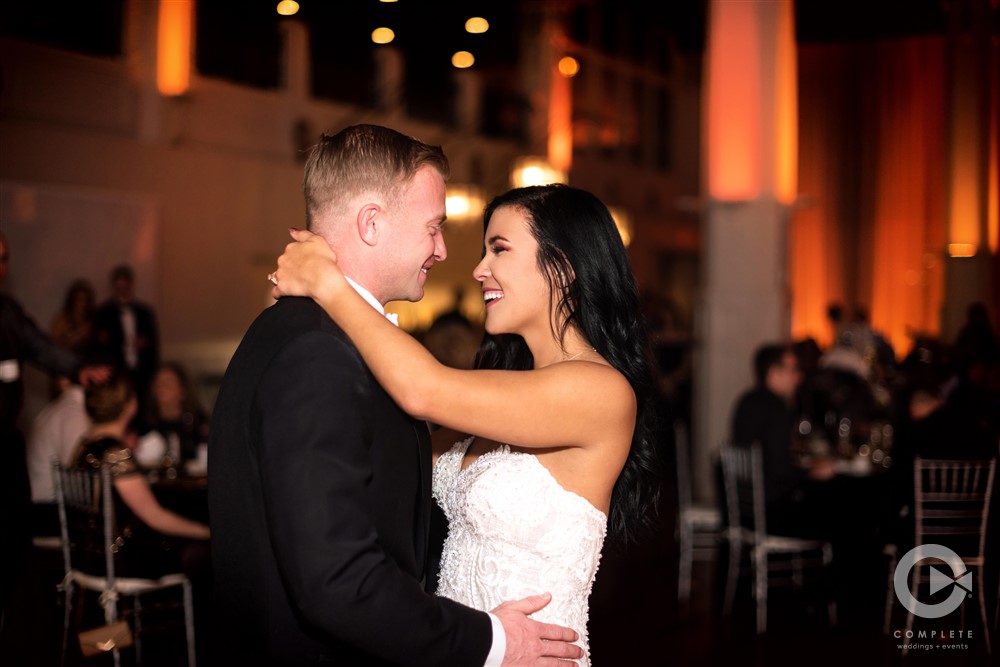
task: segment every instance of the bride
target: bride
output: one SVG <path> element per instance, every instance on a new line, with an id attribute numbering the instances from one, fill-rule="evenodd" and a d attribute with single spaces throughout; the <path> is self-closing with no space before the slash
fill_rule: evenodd
<path id="1" fill-rule="evenodd" d="M 321 237 L 297 230 L 278 263 L 274 296 L 311 295 L 349 336 L 380 383 L 406 412 L 445 427 L 434 432 L 433 495 L 450 522 L 439 574 L 438 594 L 486 611 L 506 600 L 550 590 L 553 602 L 532 616 L 540 621 L 565 625 L 577 631 L 589 665 L 588 602 L 605 539 L 630 542 L 650 523 L 658 494 L 658 468 L 652 439 L 651 374 L 637 288 L 623 244 L 607 208 L 591 193 L 562 184 L 515 189 L 495 198 L 486 208 L 483 258 L 472 273 L 483 289 L 486 337 L 477 355 L 476 370 L 458 370 L 440 364 L 418 341 L 390 324 L 352 289 L 337 266 L 334 253 Z"/>

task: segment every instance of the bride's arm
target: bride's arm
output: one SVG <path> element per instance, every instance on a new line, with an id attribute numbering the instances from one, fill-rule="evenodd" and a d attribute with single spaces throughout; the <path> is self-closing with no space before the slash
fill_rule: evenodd
<path id="1" fill-rule="evenodd" d="M 349 285 L 336 263 L 336 257 L 323 238 L 304 232 L 292 232 L 297 241 L 288 245 L 279 260 L 274 296 L 309 295 L 345 330 L 381 384 L 406 413 L 462 432 L 526 447 L 585 446 L 632 432 L 636 410 L 635 396 L 625 377 L 609 366 L 587 362 L 563 363 L 532 371 L 460 370 L 444 366 L 418 341 L 386 320 Z"/>

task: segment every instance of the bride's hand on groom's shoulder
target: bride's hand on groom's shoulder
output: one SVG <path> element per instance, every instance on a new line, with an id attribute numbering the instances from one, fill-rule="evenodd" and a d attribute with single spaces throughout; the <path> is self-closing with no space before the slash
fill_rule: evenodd
<path id="1" fill-rule="evenodd" d="M 502 665 L 566 666 L 566 659 L 575 659 L 583 657 L 583 650 L 572 642 L 578 639 L 577 633 L 572 629 L 552 624 L 541 623 L 527 616 L 545 607 L 551 600 L 551 595 L 546 593 L 514 601 L 505 602 L 490 612 L 500 620 L 506 635 L 506 649 Z"/>
<path id="2" fill-rule="evenodd" d="M 309 231 L 290 228 L 289 233 L 294 240 L 286 246 L 282 255 L 277 260 L 278 268 L 269 278 L 273 282 L 272 297 L 277 298 L 284 296 L 307 296 L 319 299 L 328 296 L 320 293 L 324 288 L 334 282 L 330 278 L 343 275 L 338 266 L 336 254 L 324 238 Z"/>

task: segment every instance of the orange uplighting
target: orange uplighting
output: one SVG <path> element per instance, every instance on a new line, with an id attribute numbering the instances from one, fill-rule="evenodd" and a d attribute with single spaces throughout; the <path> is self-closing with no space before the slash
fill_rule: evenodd
<path id="1" fill-rule="evenodd" d="M 961 147 L 957 141 L 953 145 L 959 158 L 952 163 L 949 215 L 949 239 L 952 245 L 977 246 L 981 243 L 979 223 L 980 216 L 979 197 L 976 175 L 976 161 L 968 154 L 962 159 Z"/>
<path id="2" fill-rule="evenodd" d="M 557 67 L 560 73 L 567 78 L 571 78 L 579 72 L 579 62 L 571 56 L 565 56 L 559 60 Z"/>
<path id="3" fill-rule="evenodd" d="M 987 208 L 987 241 L 990 252 L 994 255 L 1000 254 L 1000 77 L 995 76 L 991 78 L 990 94 L 988 177 Z M 992 61 L 995 65 L 1000 65 L 1000 42 L 994 39 L 991 46 L 992 52 Z"/>
<path id="4" fill-rule="evenodd" d="M 159 3 L 158 43 L 157 48 L 157 88 L 162 95 L 179 96 L 187 92 L 190 86 L 190 79 L 193 0 L 174 0 Z"/>
<path id="5" fill-rule="evenodd" d="M 975 256 L 977 249 L 976 245 L 968 243 L 948 243 L 948 252 L 950 257 L 971 257 Z"/>
<path id="6" fill-rule="evenodd" d="M 786 204 L 792 204 L 797 198 L 798 149 L 797 64 L 794 30 L 793 4 L 789 2 L 780 4 L 778 23 L 778 40 L 776 57 L 775 126 L 776 137 L 774 175 L 774 193 L 777 199 Z"/>
<path id="7" fill-rule="evenodd" d="M 754 199 L 762 195 L 772 196 L 782 203 L 791 204 L 797 198 L 798 144 L 797 76 L 793 5 L 790 0 L 770 3 L 715 0 L 710 3 L 708 63 L 705 89 L 706 101 L 706 187 L 712 199 L 734 201 Z"/>
<path id="8" fill-rule="evenodd" d="M 573 138 L 571 80 L 554 72 L 550 79 L 550 97 L 548 127 L 549 133 L 547 150 L 549 163 L 558 170 L 568 172 L 572 164 Z"/>
<path id="9" fill-rule="evenodd" d="M 761 76 L 758 57 L 747 57 L 760 51 L 760 40 L 756 2 L 712 2 L 710 6 L 708 66 L 706 92 L 709 102 L 705 106 L 707 113 L 706 151 L 707 159 L 707 190 L 712 198 L 726 200 L 754 199 L 761 190 L 760 163 L 759 159 L 761 148 L 760 123 Z"/>

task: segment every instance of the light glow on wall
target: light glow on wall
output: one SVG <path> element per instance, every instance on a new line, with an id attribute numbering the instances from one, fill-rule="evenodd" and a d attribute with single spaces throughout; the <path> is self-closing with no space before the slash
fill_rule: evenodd
<path id="1" fill-rule="evenodd" d="M 617 207 L 608 207 L 625 247 L 629 247 L 633 234 L 633 224 L 630 214 L 624 209 Z"/>
<path id="2" fill-rule="evenodd" d="M 948 252 L 950 257 L 971 257 L 975 256 L 977 249 L 977 245 L 966 243 L 948 243 Z"/>
<path id="3" fill-rule="evenodd" d="M 190 86 L 193 2 L 189 0 L 175 0 L 159 3 L 157 57 L 157 88 L 162 95 L 177 96 L 185 94 Z"/>
<path id="4" fill-rule="evenodd" d="M 573 148 L 572 97 L 572 84 L 570 79 L 560 74 L 556 68 L 550 75 L 550 90 L 548 128 L 548 143 L 547 147 L 548 159 L 552 166 L 559 171 L 568 172 L 572 166 Z"/>
<path id="5" fill-rule="evenodd" d="M 544 158 L 537 156 L 524 156 L 516 160 L 512 171 L 511 178 L 512 187 L 524 187 L 534 185 L 543 185 L 553 183 L 567 183 L 566 173 L 555 168 Z"/>
<path id="6" fill-rule="evenodd" d="M 485 204 L 484 198 L 480 190 L 474 186 L 460 183 L 453 184 L 449 183 L 447 187 L 446 202 L 446 214 L 449 221 L 466 222 L 479 218 L 482 214 Z"/>
<path id="7" fill-rule="evenodd" d="M 1000 41 L 993 39 L 991 46 L 991 59 L 994 75 L 991 79 L 989 94 L 990 95 L 988 175 L 987 214 L 987 241 L 990 252 L 995 256 L 1000 252 L 1000 76 L 995 76 L 1000 69 Z"/>
<path id="8" fill-rule="evenodd" d="M 761 74 L 757 55 L 760 50 L 759 19 L 755 2 L 724 2 L 716 0 L 709 5 L 708 54 L 708 69 L 705 88 L 709 102 L 703 106 L 707 109 L 706 156 L 708 194 L 713 198 L 721 200 L 746 200 L 756 198 L 761 190 L 760 162 L 761 142 Z"/>
<path id="9" fill-rule="evenodd" d="M 797 57 L 794 30 L 794 6 L 791 0 L 772 2 L 735 2 L 712 0 L 709 9 L 709 42 L 706 84 L 706 187 L 712 199 L 728 201 L 752 200 L 762 195 L 772 196 L 782 203 L 791 204 L 797 199 L 798 146 Z"/>
<path id="10" fill-rule="evenodd" d="M 774 123 L 776 144 L 774 148 L 774 194 L 781 203 L 790 204 L 797 200 L 798 151 L 797 60 L 795 43 L 793 6 L 790 1 L 779 5 L 777 49 L 775 67 L 776 71 L 775 84 L 775 116 Z"/>

